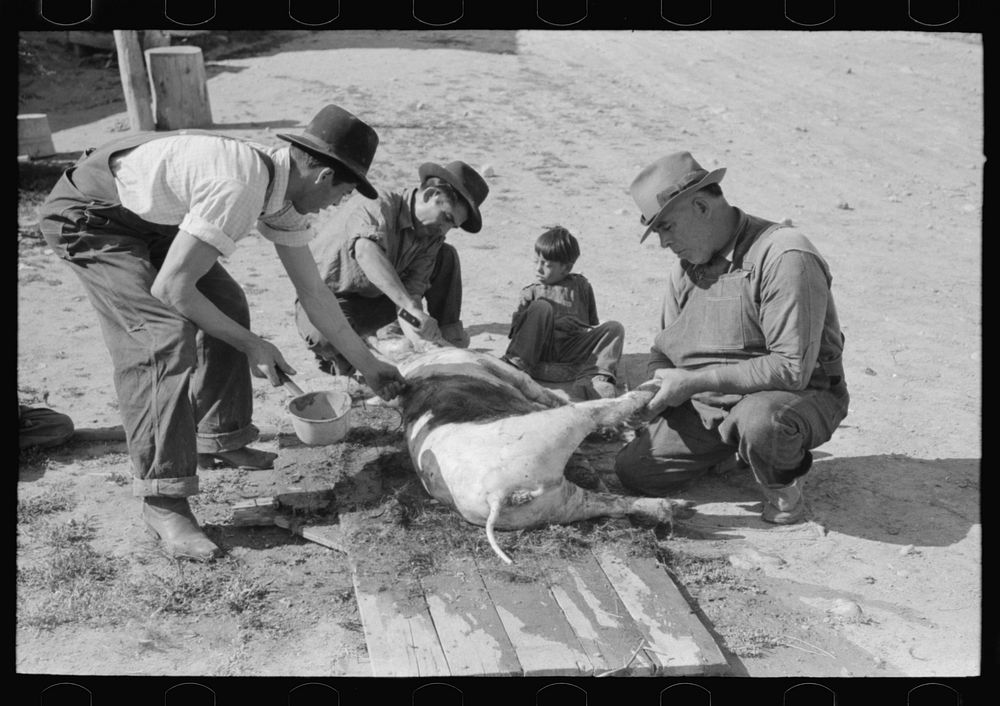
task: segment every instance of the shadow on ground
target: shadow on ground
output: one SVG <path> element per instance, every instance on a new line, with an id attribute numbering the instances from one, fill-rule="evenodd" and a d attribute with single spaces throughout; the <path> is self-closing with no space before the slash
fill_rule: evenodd
<path id="1" fill-rule="evenodd" d="M 877 455 L 845 458 L 834 457 L 818 460 L 806 478 L 805 493 L 810 519 L 828 532 L 835 532 L 877 542 L 907 546 L 949 546 L 964 539 L 972 526 L 979 523 L 979 459 L 917 459 L 899 455 Z M 761 506 L 761 496 L 749 471 L 740 469 L 725 476 L 710 475 L 679 491 L 677 495 L 700 504 L 733 503 L 746 510 L 747 515 L 722 515 L 699 513 L 689 525 L 696 534 L 724 532 L 730 537 L 732 529 L 769 527 L 758 516 Z"/>

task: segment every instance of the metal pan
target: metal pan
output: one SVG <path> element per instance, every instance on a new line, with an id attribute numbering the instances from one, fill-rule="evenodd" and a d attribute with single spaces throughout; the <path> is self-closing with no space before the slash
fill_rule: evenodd
<path id="1" fill-rule="evenodd" d="M 284 388 L 293 395 L 287 406 L 296 435 L 304 444 L 317 446 L 333 444 L 343 439 L 349 431 L 351 400 L 346 393 L 331 390 L 306 393 L 299 387 L 281 370 L 276 370 Z"/>

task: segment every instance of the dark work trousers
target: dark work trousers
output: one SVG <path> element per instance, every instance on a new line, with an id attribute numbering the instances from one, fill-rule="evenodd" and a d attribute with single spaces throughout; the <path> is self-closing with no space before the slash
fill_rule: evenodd
<path id="1" fill-rule="evenodd" d="M 675 408 L 669 408 L 638 434 L 616 457 L 615 470 L 623 484 L 632 490 L 651 495 L 664 495 L 697 478 L 713 466 L 738 454 L 752 469 L 758 481 L 769 488 L 784 486 L 808 471 L 811 464 L 809 451 L 828 441 L 848 410 L 849 397 L 845 383 L 841 383 L 829 389 L 807 389 L 803 391 L 765 391 L 747 394 L 728 409 L 692 399 Z"/>
<path id="2" fill-rule="evenodd" d="M 512 328 L 511 339 L 506 355 L 519 357 L 529 370 L 540 363 L 556 363 L 580 366 L 580 375 L 602 374 L 615 378 L 622 353 L 624 340 L 624 328 L 618 321 L 608 321 L 595 326 L 566 331 L 558 330 L 553 304 L 540 298 L 528 305 Z"/>
<path id="3" fill-rule="evenodd" d="M 40 227 L 48 243 L 79 278 L 97 315 L 114 367 L 114 383 L 133 468 L 133 493 L 138 496 L 184 497 L 198 493 L 197 454 L 239 449 L 259 437 L 252 419 L 252 386 L 248 362 L 244 353 L 202 332 L 189 320 L 151 295 L 151 287 L 178 228 L 148 223 L 120 205 L 109 165 L 111 155 L 152 138 L 139 135 L 129 144 L 124 140 L 94 151 L 63 175 L 42 207 Z M 197 283 L 198 290 L 228 317 L 249 328 L 249 308 L 243 291 L 218 262 Z"/>
<path id="4" fill-rule="evenodd" d="M 69 416 L 44 407 L 33 407 L 18 405 L 18 418 L 19 448 L 23 450 L 29 448 L 48 448 L 59 445 L 67 441 L 74 435 L 74 424 Z"/>
<path id="5" fill-rule="evenodd" d="M 451 244 L 443 243 L 439 249 L 431 275 L 429 287 L 424 294 L 428 313 L 442 327 L 459 322 L 461 317 L 462 287 L 460 263 L 457 251 Z M 348 293 L 336 295 L 344 315 L 353 330 L 363 337 L 374 334 L 380 329 L 396 321 L 397 317 L 397 307 L 388 296 L 382 295 L 371 297 Z M 333 362 L 336 374 L 347 375 L 353 373 L 353 367 L 315 327 L 297 300 L 295 306 L 297 327 L 308 348 L 321 360 Z"/>

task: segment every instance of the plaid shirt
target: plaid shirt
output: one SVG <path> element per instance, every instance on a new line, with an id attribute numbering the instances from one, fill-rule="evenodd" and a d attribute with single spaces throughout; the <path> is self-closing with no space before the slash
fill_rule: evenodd
<path id="1" fill-rule="evenodd" d="M 285 197 L 289 179 L 290 153 L 287 147 L 268 148 L 239 140 L 208 135 L 178 135 L 146 143 L 113 160 L 112 164 L 122 205 L 145 220 L 160 224 L 175 225 L 218 250 L 225 257 L 235 252 L 237 241 L 246 236 L 255 225 L 262 236 L 279 245 L 306 246 L 313 236 L 306 216 L 299 214 Z M 270 156 L 275 165 L 274 182 L 268 198 L 269 172 L 253 147 Z"/>

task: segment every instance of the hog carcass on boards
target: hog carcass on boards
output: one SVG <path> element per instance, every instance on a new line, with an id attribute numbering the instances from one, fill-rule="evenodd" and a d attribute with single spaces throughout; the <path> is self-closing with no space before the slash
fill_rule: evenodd
<path id="1" fill-rule="evenodd" d="M 567 461 L 587 435 L 600 428 L 619 424 L 644 408 L 654 391 L 638 389 L 615 398 L 572 403 L 541 386 L 524 373 L 493 356 L 453 347 L 428 344 L 418 352 L 406 338 L 369 339 L 369 343 L 383 356 L 396 364 L 408 383 L 398 400 L 410 457 L 426 491 L 437 500 L 454 508 L 469 522 L 485 527 L 490 545 L 503 562 L 513 563 L 498 545 L 493 528 L 509 530 L 572 522 L 602 516 L 619 517 L 631 515 L 659 525 L 693 513 L 688 502 L 669 499 L 633 497 L 588 491 L 563 478 Z"/>

